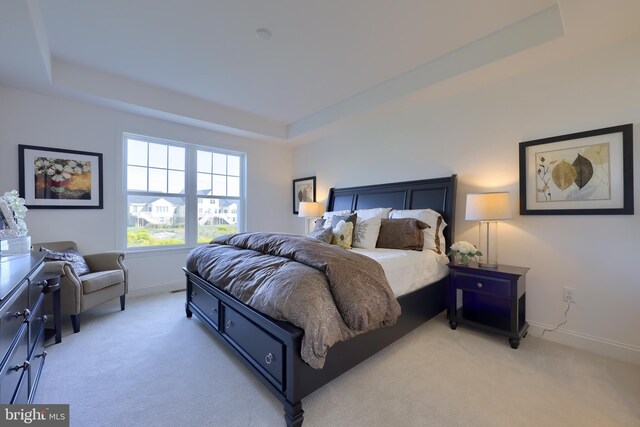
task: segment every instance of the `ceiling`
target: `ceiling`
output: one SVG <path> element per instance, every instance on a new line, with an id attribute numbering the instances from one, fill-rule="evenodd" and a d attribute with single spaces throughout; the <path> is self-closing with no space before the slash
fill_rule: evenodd
<path id="1" fill-rule="evenodd" d="M 288 140 L 467 71 L 566 36 L 567 11 L 576 8 L 575 1 L 533 0 L 351 0 L 347 1 L 281 0 L 185 0 L 181 1 L 131 0 L 88 1 L 82 0 L 18 0 L 0 4 L 0 84 L 53 92 L 146 115 L 217 130 L 271 139 Z M 259 40 L 254 31 L 265 27 L 273 34 L 269 40 Z"/>

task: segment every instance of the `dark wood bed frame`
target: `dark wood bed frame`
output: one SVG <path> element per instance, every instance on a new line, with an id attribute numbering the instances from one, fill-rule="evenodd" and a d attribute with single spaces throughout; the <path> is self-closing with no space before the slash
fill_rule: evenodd
<path id="1" fill-rule="evenodd" d="M 303 330 L 289 323 L 277 321 L 256 311 L 202 278 L 198 274 L 185 270 L 187 281 L 187 299 L 185 307 L 187 318 L 195 314 L 227 348 L 231 350 L 283 404 L 287 426 L 300 426 L 303 421 L 302 399 L 332 380 L 443 311 L 446 307 L 447 277 L 435 283 L 398 298 L 403 313 L 394 326 L 378 329 L 337 344 L 330 349 L 323 369 L 314 369 L 301 359 L 300 353 Z M 456 174 L 450 177 L 386 184 L 338 189 L 330 189 L 327 210 L 360 209 L 379 207 L 392 207 L 396 209 L 419 209 L 430 208 L 441 213 L 448 226 L 444 231 L 448 247 L 454 235 L 454 209 L 456 186 Z"/>

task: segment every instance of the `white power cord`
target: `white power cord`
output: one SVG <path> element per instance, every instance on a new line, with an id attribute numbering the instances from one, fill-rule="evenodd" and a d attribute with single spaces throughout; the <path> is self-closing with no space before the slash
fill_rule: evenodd
<path id="1" fill-rule="evenodd" d="M 567 323 L 568 319 L 568 314 L 570 307 L 571 303 L 567 301 L 567 306 L 565 311 L 564 312 L 564 320 L 552 329 L 545 329 L 542 331 L 541 338 L 544 336 L 545 332 L 549 332 L 556 331 L 561 326 Z"/>

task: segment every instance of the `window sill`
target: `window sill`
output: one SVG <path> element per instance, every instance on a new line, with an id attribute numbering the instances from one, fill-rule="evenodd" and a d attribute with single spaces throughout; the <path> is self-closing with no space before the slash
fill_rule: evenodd
<path id="1" fill-rule="evenodd" d="M 141 258 L 155 256 L 174 255 L 185 254 L 198 247 L 206 245 L 204 244 L 199 244 L 192 246 L 182 246 L 160 247 L 132 248 L 125 249 L 125 253 L 127 257 L 134 258 Z"/>

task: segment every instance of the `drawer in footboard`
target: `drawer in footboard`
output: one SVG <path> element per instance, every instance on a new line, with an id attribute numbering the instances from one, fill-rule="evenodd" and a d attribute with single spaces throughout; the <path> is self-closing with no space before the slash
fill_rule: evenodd
<path id="1" fill-rule="evenodd" d="M 219 323 L 219 300 L 202 287 L 197 284 L 192 282 L 192 285 L 190 297 L 190 301 L 201 314 L 206 317 L 207 320 L 212 323 L 215 328 L 217 328 Z"/>
<path id="2" fill-rule="evenodd" d="M 282 391 L 283 389 L 283 374 L 284 358 L 283 343 L 263 329 L 227 305 L 223 304 L 223 312 L 224 320 L 222 330 L 223 334 L 232 345 L 237 349 L 273 384 Z"/>

